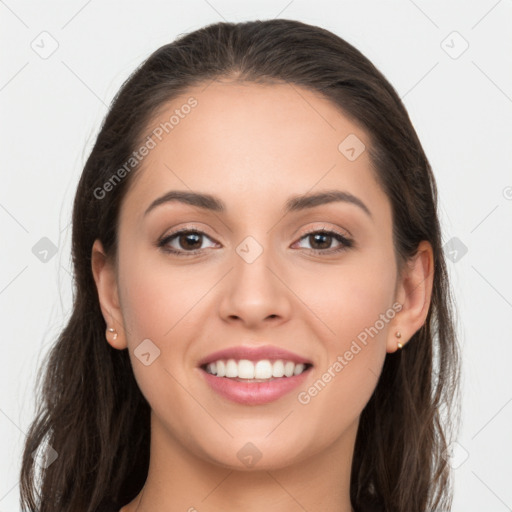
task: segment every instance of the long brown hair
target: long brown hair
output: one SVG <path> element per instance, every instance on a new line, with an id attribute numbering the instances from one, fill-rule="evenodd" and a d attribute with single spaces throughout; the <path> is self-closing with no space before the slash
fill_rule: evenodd
<path id="1" fill-rule="evenodd" d="M 226 78 L 262 83 L 290 83 L 321 94 L 367 132 L 371 142 L 369 150 L 375 174 L 392 204 L 394 245 L 399 271 L 417 249 L 420 241 L 427 240 L 432 245 L 435 263 L 431 305 L 426 322 L 401 351 L 387 355 L 381 376 L 373 395 L 361 414 L 352 468 L 350 491 L 351 502 L 358 512 L 374 506 L 383 511 L 420 512 L 450 508 L 452 499 L 450 471 L 446 453 L 450 435 L 458 429 L 459 357 L 454 321 L 453 303 L 443 251 L 437 209 L 437 191 L 432 170 L 404 106 L 392 86 L 365 56 L 344 40 L 329 31 L 297 21 L 280 19 L 239 23 L 217 23 L 199 29 L 159 48 L 130 76 L 114 99 L 83 171 L 74 200 L 72 246 L 74 273 L 73 313 L 47 358 L 38 409 L 26 440 L 20 477 L 21 509 L 42 512 L 92 512 L 109 503 L 118 509 L 139 494 L 147 476 L 149 461 L 150 407 L 137 386 L 127 351 L 114 350 L 105 340 L 105 326 L 91 269 L 91 247 L 98 237 L 111 258 L 117 255 L 117 233 L 119 206 L 137 171 L 138 165 L 103 198 L 94 193 L 128 161 L 154 115 L 168 102 L 192 86 L 215 79 Z M 58 456 L 47 468 L 39 468 L 31 454 L 50 445 Z"/>

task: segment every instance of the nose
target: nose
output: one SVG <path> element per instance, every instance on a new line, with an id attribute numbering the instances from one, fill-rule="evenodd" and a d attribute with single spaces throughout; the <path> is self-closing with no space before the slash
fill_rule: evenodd
<path id="1" fill-rule="evenodd" d="M 263 328 L 269 325 L 279 325 L 285 322 L 290 318 L 292 306 L 290 289 L 286 285 L 286 277 L 280 274 L 279 270 L 267 256 L 268 252 L 264 251 L 255 261 L 249 263 L 235 253 L 234 258 L 234 267 L 225 280 L 219 307 L 219 314 L 224 321 L 232 323 L 238 323 L 248 328 L 254 329 Z"/>

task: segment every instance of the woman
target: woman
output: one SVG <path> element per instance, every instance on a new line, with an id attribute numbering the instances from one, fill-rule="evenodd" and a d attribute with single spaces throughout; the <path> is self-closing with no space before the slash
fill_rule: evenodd
<path id="1" fill-rule="evenodd" d="M 277 20 L 205 26 L 159 49 L 127 80 L 114 100 L 81 177 L 74 204 L 72 245 L 76 284 L 73 313 L 50 355 L 40 409 L 27 438 L 21 474 L 22 509 L 37 510 L 142 512 L 166 510 L 373 511 L 418 512 L 449 509 L 451 501 L 448 446 L 453 427 L 449 420 L 458 387 L 458 358 L 448 277 L 442 250 L 435 182 L 427 159 L 402 102 L 381 73 L 354 47 L 326 30 L 295 21 Z M 54 455 L 41 464 L 41 486 L 36 490 L 33 453 L 45 447 Z"/>

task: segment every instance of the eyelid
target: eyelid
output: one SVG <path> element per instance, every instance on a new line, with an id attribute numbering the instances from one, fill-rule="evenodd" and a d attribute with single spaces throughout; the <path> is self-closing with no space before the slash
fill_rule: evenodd
<path id="1" fill-rule="evenodd" d="M 313 221 L 309 224 L 315 224 L 315 226 L 311 228 L 307 228 L 307 230 L 302 233 L 302 227 L 294 232 L 293 237 L 298 236 L 301 232 L 300 238 L 308 234 L 314 233 L 318 231 L 327 231 L 334 232 L 339 235 L 347 239 L 353 240 L 353 236 L 351 232 L 346 228 L 319 221 L 318 223 Z"/>
<path id="2" fill-rule="evenodd" d="M 343 230 L 330 226 L 323 225 L 320 227 L 317 226 L 308 230 L 304 232 L 300 235 L 300 239 L 310 234 L 320 232 L 333 232 L 337 234 L 346 239 L 351 240 L 352 236 L 347 229 Z"/>
<path id="3" fill-rule="evenodd" d="M 206 232 L 204 228 L 197 225 L 191 224 L 186 224 L 178 226 L 181 226 L 176 228 L 170 231 L 159 237 L 159 241 L 160 241 L 183 232 L 196 232 L 209 238 L 213 240 L 215 235 L 211 235 Z M 208 226 L 209 229 L 214 230 Z"/>

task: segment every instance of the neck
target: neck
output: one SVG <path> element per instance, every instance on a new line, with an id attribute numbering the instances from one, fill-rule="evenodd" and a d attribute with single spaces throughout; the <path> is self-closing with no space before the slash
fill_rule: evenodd
<path id="1" fill-rule="evenodd" d="M 152 414 L 150 461 L 148 476 L 144 487 L 133 501 L 122 508 L 120 512 L 157 512 L 171 510 L 181 510 L 189 512 L 202 512 L 222 510 L 243 510 L 247 512 L 295 512 L 299 510 L 330 512 L 353 512 L 350 501 L 350 476 L 353 452 L 357 430 L 357 422 L 344 432 L 343 436 L 326 446 L 323 451 L 292 465 L 276 468 L 242 470 L 223 467 L 194 455 L 166 430 L 156 417 Z"/>

